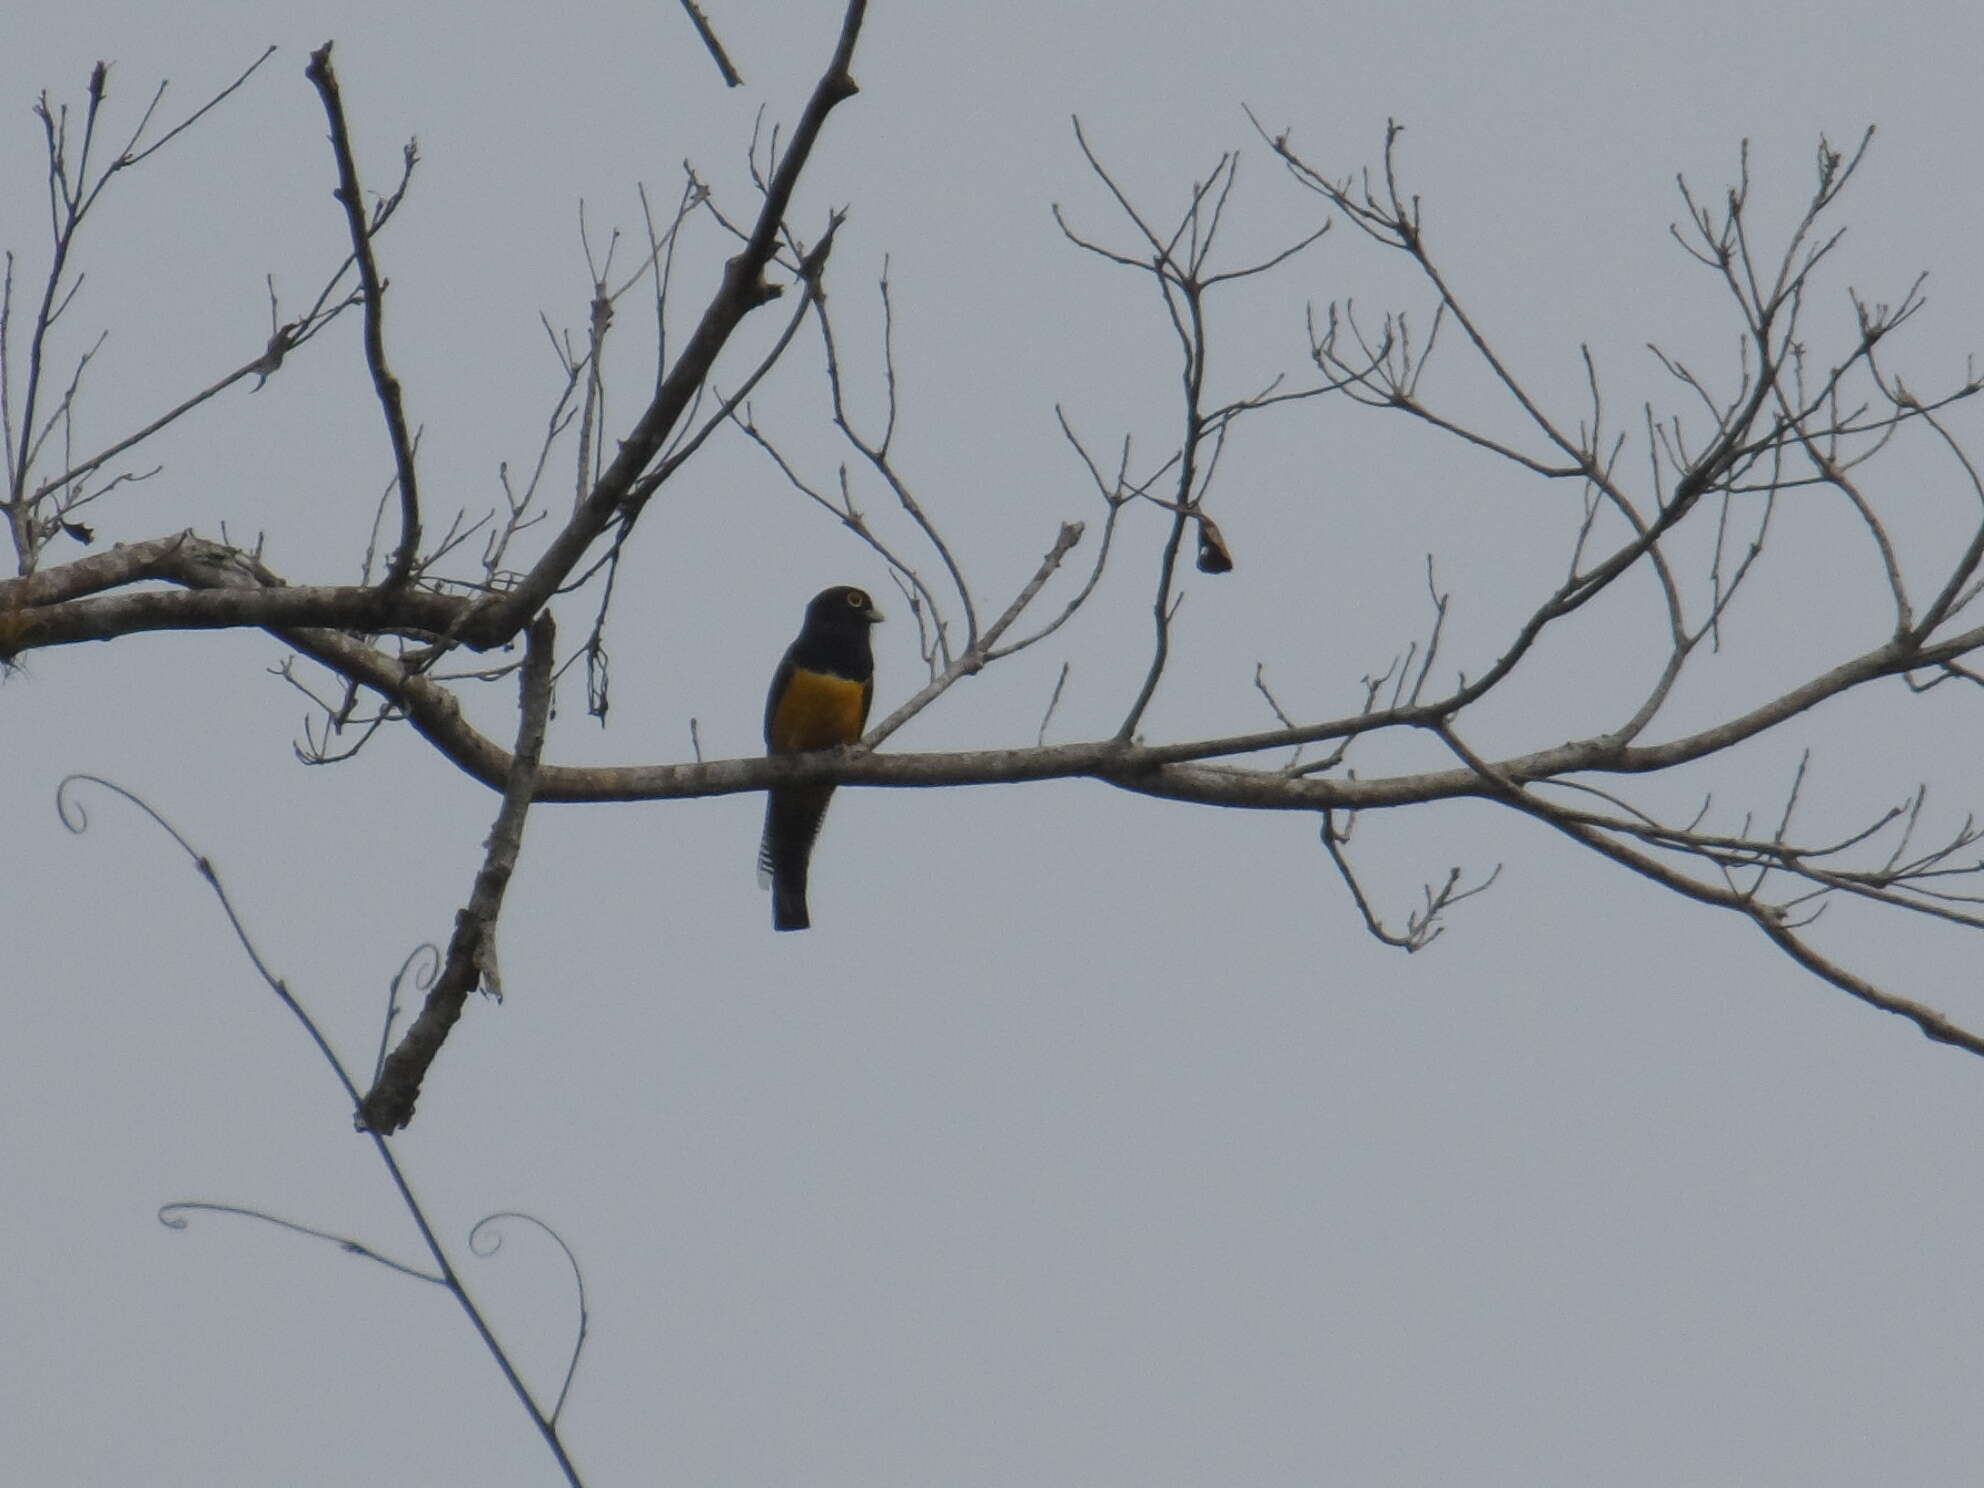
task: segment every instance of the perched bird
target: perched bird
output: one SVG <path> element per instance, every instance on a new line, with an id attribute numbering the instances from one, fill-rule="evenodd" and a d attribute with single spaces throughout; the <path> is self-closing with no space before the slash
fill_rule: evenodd
<path id="1" fill-rule="evenodd" d="M 801 630 L 778 665 L 767 699 L 764 728 L 767 753 L 786 754 L 833 748 L 860 740 L 874 691 L 870 628 L 884 618 L 863 589 L 840 585 L 820 592 L 808 605 Z M 773 928 L 782 932 L 810 927 L 806 890 L 811 851 L 834 789 L 832 785 L 783 786 L 768 791 L 765 824 L 758 857 L 760 883 L 773 889 Z"/>

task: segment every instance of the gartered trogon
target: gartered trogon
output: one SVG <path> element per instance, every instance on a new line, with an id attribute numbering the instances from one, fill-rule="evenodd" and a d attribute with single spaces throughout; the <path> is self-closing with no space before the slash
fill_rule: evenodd
<path id="1" fill-rule="evenodd" d="M 767 699 L 764 730 L 768 753 L 799 753 L 850 744 L 861 738 L 872 699 L 874 668 L 869 629 L 883 618 L 863 589 L 838 585 L 821 592 L 808 604 L 802 628 L 778 665 Z M 807 881 L 810 853 L 834 789 L 832 785 L 783 786 L 770 790 L 758 861 L 760 881 L 773 889 L 773 928 L 782 931 L 808 928 Z"/>

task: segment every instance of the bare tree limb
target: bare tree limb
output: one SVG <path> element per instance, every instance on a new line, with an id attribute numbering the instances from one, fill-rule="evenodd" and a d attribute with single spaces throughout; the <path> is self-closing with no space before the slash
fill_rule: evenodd
<path id="1" fill-rule="evenodd" d="M 423 1079 L 472 992 L 479 984 L 501 997 L 495 945 L 496 926 L 505 893 L 521 847 L 525 817 L 534 793 L 538 766 L 550 714 L 555 627 L 548 613 L 531 624 L 520 682 L 520 722 L 517 743 L 499 811 L 469 901 L 459 913 L 442 969 L 429 992 L 422 1012 L 386 1061 L 378 1078 L 357 1109 L 360 1128 L 383 1135 L 403 1128 L 411 1118 Z"/>

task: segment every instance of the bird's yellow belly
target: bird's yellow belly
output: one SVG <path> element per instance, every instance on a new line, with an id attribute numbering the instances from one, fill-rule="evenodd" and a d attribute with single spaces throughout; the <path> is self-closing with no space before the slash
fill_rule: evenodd
<path id="1" fill-rule="evenodd" d="M 770 746 L 774 752 L 804 752 L 852 742 L 859 738 L 865 722 L 869 693 L 865 683 L 802 670 L 796 671 L 784 691 L 772 723 Z"/>

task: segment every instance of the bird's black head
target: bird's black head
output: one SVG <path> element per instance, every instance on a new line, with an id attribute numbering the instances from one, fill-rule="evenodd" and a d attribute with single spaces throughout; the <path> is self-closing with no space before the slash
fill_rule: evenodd
<path id="1" fill-rule="evenodd" d="M 884 619 L 865 590 L 852 586 L 842 585 L 825 589 L 811 600 L 806 610 L 806 627 L 827 632 L 859 632 Z"/>

